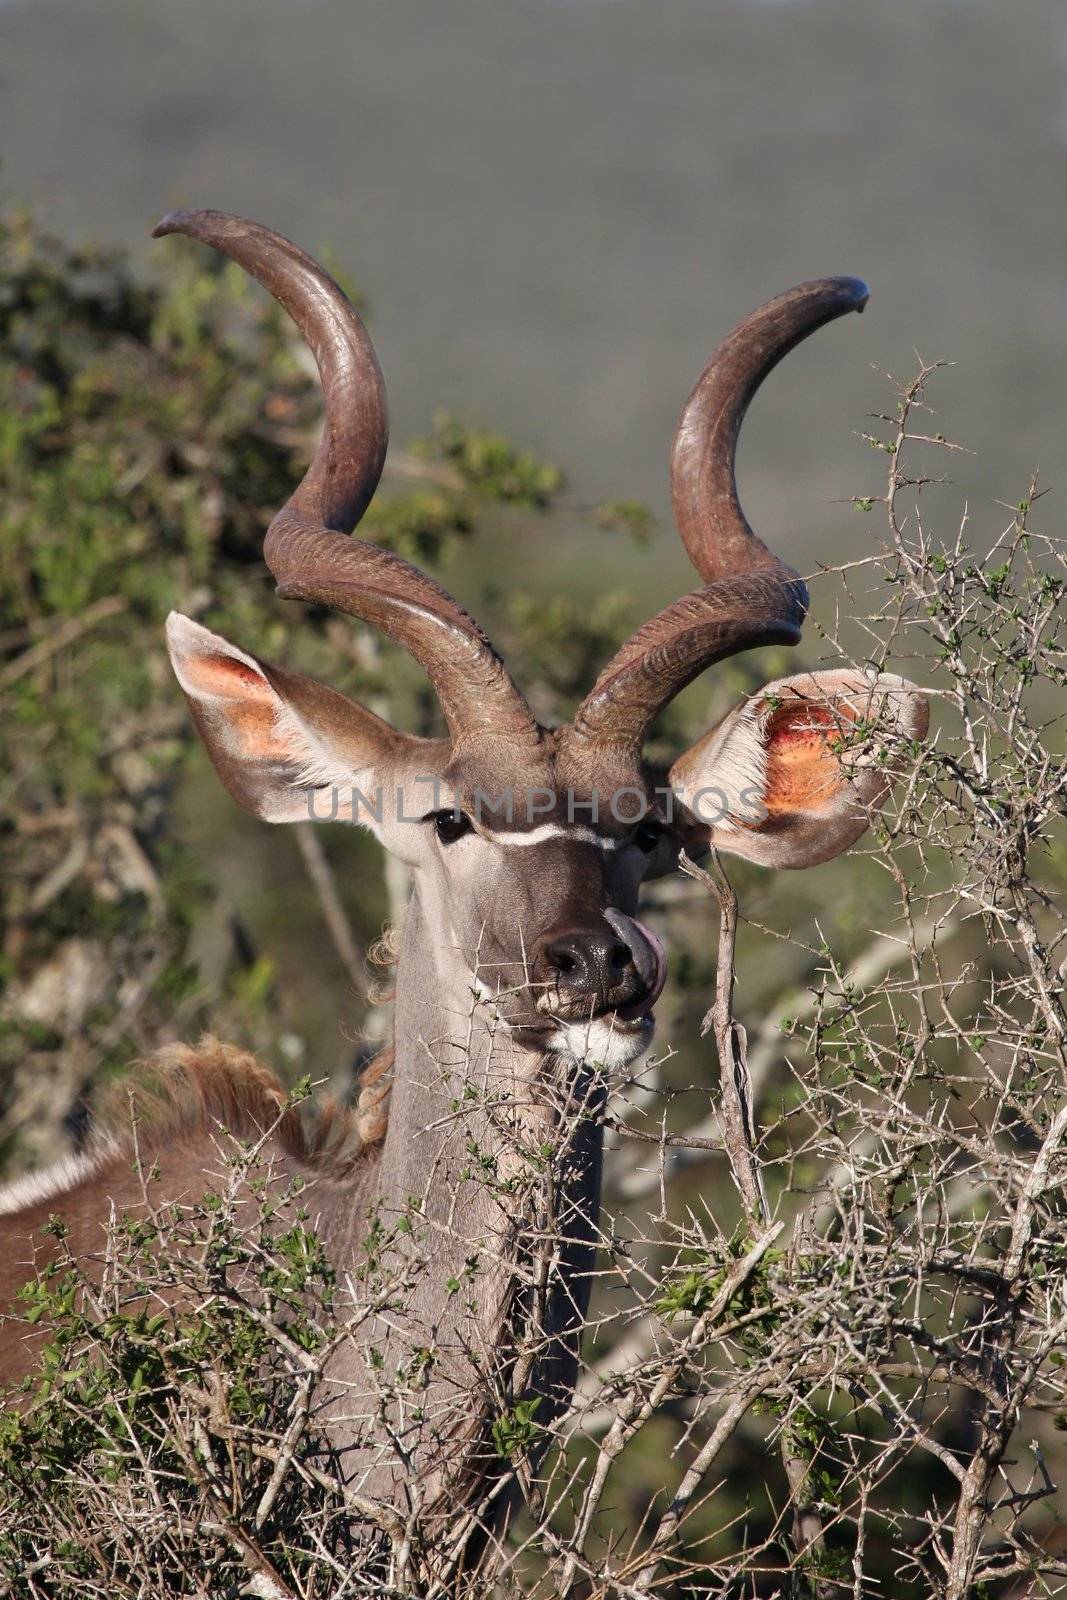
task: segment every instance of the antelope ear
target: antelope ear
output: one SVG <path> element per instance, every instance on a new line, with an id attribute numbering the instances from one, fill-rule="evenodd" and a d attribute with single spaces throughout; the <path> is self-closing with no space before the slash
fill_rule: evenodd
<path id="1" fill-rule="evenodd" d="M 276 823 L 334 819 L 368 823 L 380 832 L 382 790 L 391 797 L 408 740 L 371 712 L 309 677 L 266 664 L 181 614 L 172 611 L 165 626 L 171 663 L 189 704 L 195 724 L 223 784 L 238 803 L 261 819 Z"/>
<path id="2" fill-rule="evenodd" d="M 885 749 L 895 741 L 924 739 L 930 711 L 922 690 L 892 674 L 836 670 L 797 675 L 778 681 L 740 703 L 728 717 L 687 751 L 670 770 L 670 786 L 695 820 L 696 840 L 772 868 L 802 868 L 830 860 L 853 844 L 868 827 L 870 809 L 884 797 L 900 764 Z M 885 736 L 873 754 L 849 752 L 855 735 L 875 723 Z"/>

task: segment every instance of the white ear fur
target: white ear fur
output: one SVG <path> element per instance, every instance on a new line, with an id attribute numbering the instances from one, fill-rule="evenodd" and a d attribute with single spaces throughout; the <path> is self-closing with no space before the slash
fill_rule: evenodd
<path id="1" fill-rule="evenodd" d="M 278 823 L 313 820 L 355 820 L 375 826 L 371 808 L 355 800 L 353 790 L 372 797 L 381 778 L 377 766 L 395 755 L 401 737 L 373 714 L 310 678 L 273 668 L 178 612 L 167 616 L 166 637 L 170 659 L 208 752 L 225 786 L 238 802 L 263 820 Z"/>
<path id="2" fill-rule="evenodd" d="M 867 828 L 870 808 L 883 799 L 894 774 L 893 766 L 865 764 L 864 757 L 836 751 L 835 746 L 854 732 L 857 723 L 879 722 L 900 739 L 923 739 L 930 715 L 925 695 L 905 679 L 871 670 L 839 670 L 802 674 L 779 680 L 744 701 L 719 725 L 682 756 L 670 772 L 671 788 L 706 829 L 706 837 L 715 847 L 770 866 L 796 868 L 828 860 L 850 846 Z"/>

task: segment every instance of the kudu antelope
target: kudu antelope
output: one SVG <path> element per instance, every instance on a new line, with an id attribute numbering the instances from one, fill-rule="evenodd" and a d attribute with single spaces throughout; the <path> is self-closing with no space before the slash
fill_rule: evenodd
<path id="1" fill-rule="evenodd" d="M 427 673 L 444 715 L 447 737 L 415 738 L 307 676 L 266 662 L 181 614 L 168 619 L 170 659 L 220 779 L 239 804 L 274 824 L 333 816 L 365 824 L 415 871 L 396 972 L 395 1047 L 387 1125 L 354 1162 L 316 1153 L 304 1141 L 275 1079 L 253 1060 L 214 1042 L 164 1052 L 157 1064 L 172 1110 L 140 1139 L 164 1199 L 198 1198 L 218 1165 L 217 1122 L 240 1134 L 273 1124 L 277 1169 L 305 1177 L 304 1199 L 341 1275 L 359 1262 L 369 1206 L 394 1218 L 416 1199 L 432 1260 L 388 1334 L 369 1320 L 365 1339 L 398 1349 L 410 1328 L 437 1353 L 426 1404 L 443 1418 L 434 1443 L 463 1440 L 469 1456 L 486 1430 L 485 1352 L 500 1348 L 522 1298 L 512 1274 L 521 1230 L 505 1199 L 469 1175 L 470 1125 L 454 1108 L 467 1090 L 481 1148 L 507 1162 L 498 1120 L 484 1110 L 484 1096 L 512 1107 L 530 1139 L 557 1130 L 568 1105 L 595 1105 L 605 1073 L 630 1063 L 649 1045 L 666 963 L 660 940 L 636 918 L 641 883 L 712 847 L 770 867 L 799 868 L 830 860 L 857 840 L 888 782 L 884 768 L 846 770 L 834 745 L 859 719 L 879 714 L 908 739 L 925 732 L 926 706 L 918 691 L 892 675 L 835 670 L 786 678 L 745 700 L 662 774 L 643 764 L 642 747 L 655 716 L 704 669 L 744 649 L 798 642 L 808 600 L 804 582 L 751 531 L 737 499 L 734 466 L 738 429 L 758 385 L 783 356 L 816 328 L 865 304 L 867 289 L 853 278 L 825 278 L 788 290 L 744 320 L 715 351 L 685 407 L 673 442 L 671 485 L 676 524 L 702 584 L 647 621 L 608 663 L 566 727 L 541 727 L 480 626 L 433 580 L 395 555 L 349 536 L 376 491 L 387 447 L 386 401 L 381 372 L 364 325 L 339 288 L 301 249 L 257 224 L 206 210 L 170 215 L 155 232 L 188 234 L 231 256 L 280 301 L 314 351 L 325 397 L 325 430 L 305 477 L 271 523 L 263 551 L 281 597 L 344 610 L 407 649 Z M 524 1385 L 544 1401 L 539 1422 L 557 1414 L 572 1390 L 597 1226 L 602 1136 L 596 1115 L 575 1116 L 552 1218 L 563 1239 L 540 1312 L 545 1339 Z M 111 1206 L 136 1210 L 143 1199 L 126 1135 L 113 1127 L 86 1154 L 1 1192 L 0 1292 L 9 1303 L 51 1213 L 65 1218 L 75 1253 L 98 1250 Z M 331 1434 L 366 1490 L 392 1500 L 404 1494 L 403 1472 L 387 1451 L 375 1456 L 352 1419 L 366 1359 L 355 1343 L 339 1359 Z M 0 1333 L 2 1375 L 16 1377 L 34 1354 L 26 1328 L 9 1320 Z M 469 1273 L 478 1292 L 451 1295 L 444 1285 Z"/>

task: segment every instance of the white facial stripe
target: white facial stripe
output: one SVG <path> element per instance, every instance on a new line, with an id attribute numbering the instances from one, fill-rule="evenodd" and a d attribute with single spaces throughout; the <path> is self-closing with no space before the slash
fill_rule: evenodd
<path id="1" fill-rule="evenodd" d="M 499 844 L 525 846 L 538 844 L 552 838 L 561 838 L 589 843 L 607 851 L 620 849 L 627 841 L 598 833 L 593 828 L 579 824 L 567 825 L 551 823 L 544 823 L 528 831 L 510 830 L 494 830 L 483 836 Z"/>

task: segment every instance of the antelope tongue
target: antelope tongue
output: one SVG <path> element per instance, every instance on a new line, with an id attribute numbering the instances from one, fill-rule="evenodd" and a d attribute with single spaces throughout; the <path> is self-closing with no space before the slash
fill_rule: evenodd
<path id="1" fill-rule="evenodd" d="M 641 976 L 648 985 L 647 993 L 640 999 L 615 1009 L 615 1015 L 621 1021 L 632 1021 L 649 1016 L 664 987 L 667 975 L 666 954 L 662 943 L 657 936 L 647 925 L 613 911 L 607 918 L 629 945 Z"/>

